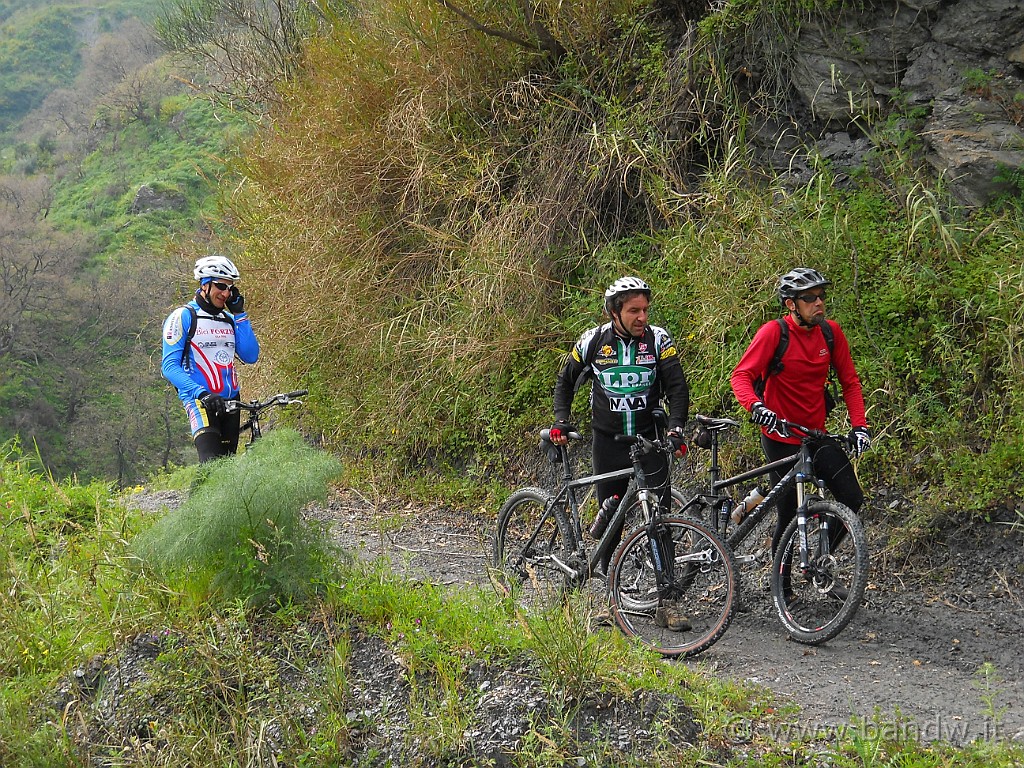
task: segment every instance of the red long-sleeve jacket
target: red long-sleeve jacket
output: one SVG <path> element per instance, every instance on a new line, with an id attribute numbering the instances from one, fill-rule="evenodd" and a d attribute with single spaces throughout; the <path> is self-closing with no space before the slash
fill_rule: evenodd
<path id="1" fill-rule="evenodd" d="M 867 426 L 862 387 L 852 359 L 848 342 L 839 325 L 831 320 L 827 320 L 833 330 L 834 348 L 831 356 L 823 334 L 817 326 L 810 328 L 800 326 L 791 315 L 785 318 L 789 331 L 789 342 L 781 361 L 783 369 L 775 375 L 766 374 L 782 334 L 778 324 L 773 319 L 759 329 L 730 376 L 732 389 L 739 403 L 749 411 L 759 399 L 780 417 L 814 429 L 825 429 L 826 419 L 824 389 L 830 365 L 834 368 L 840 383 L 852 426 Z M 754 381 L 763 376 L 766 381 L 763 398 L 759 398 L 754 391 Z M 783 438 L 773 433 L 771 439 L 789 443 L 800 443 L 797 437 Z"/>

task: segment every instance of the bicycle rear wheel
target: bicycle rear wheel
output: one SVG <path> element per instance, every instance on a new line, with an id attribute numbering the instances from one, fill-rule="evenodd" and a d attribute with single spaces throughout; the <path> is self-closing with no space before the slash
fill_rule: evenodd
<path id="1" fill-rule="evenodd" d="M 492 555 L 493 579 L 497 588 L 506 595 L 512 596 L 521 605 L 542 607 L 560 599 L 568 584 L 567 575 L 555 564 L 555 558 L 564 563 L 570 558 L 568 544 L 574 539 L 563 516 L 552 507 L 553 496 L 540 488 L 523 488 L 513 493 L 499 511 Z"/>
<path id="2" fill-rule="evenodd" d="M 810 645 L 819 645 L 835 637 L 849 624 L 859 607 L 867 584 L 869 573 L 869 554 L 865 531 L 859 518 L 846 506 L 831 500 L 817 499 L 808 503 L 807 530 L 810 564 L 805 573 L 800 569 L 800 540 L 797 518 L 792 520 L 784 533 L 774 558 L 772 572 L 772 592 L 776 613 L 794 641 Z M 830 553 L 824 557 L 822 543 L 828 537 Z"/>
<path id="3" fill-rule="evenodd" d="M 691 656 L 707 649 L 724 634 L 734 615 L 739 586 L 735 564 L 728 546 L 704 523 L 688 518 L 664 518 L 654 524 L 652 537 L 648 526 L 635 529 L 626 535 L 613 556 L 609 577 L 612 616 L 624 633 L 665 656 Z M 689 619 L 690 629 L 677 631 L 665 626 L 665 608 L 682 612 Z M 659 590 L 654 563 L 655 551 L 666 565 L 670 585 Z"/>

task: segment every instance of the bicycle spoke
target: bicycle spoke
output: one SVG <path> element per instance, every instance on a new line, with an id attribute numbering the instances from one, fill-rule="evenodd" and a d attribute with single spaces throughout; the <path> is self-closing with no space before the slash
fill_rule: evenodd
<path id="1" fill-rule="evenodd" d="M 645 529 L 635 530 L 624 539 L 613 559 L 610 581 L 612 612 L 621 629 L 652 649 L 669 656 L 696 654 L 710 646 L 724 633 L 732 619 L 738 587 L 734 563 L 728 549 L 710 529 L 692 520 L 672 518 L 661 521 L 657 538 L 660 543 L 658 555 L 666 565 L 665 572 L 671 576 L 670 583 L 659 588 L 651 539 Z"/>
<path id="2" fill-rule="evenodd" d="M 523 607 L 547 605 L 561 597 L 567 582 L 566 576 L 555 560 L 565 563 L 568 559 L 564 536 L 554 514 L 549 510 L 550 496 L 538 489 L 523 489 L 512 495 L 500 511 L 492 561 L 496 586 L 506 595 L 512 596 Z"/>
<path id="3" fill-rule="evenodd" d="M 798 529 L 795 520 L 788 528 L 783 537 L 775 564 L 777 579 L 773 579 L 773 596 L 779 617 L 795 640 L 809 644 L 819 644 L 834 637 L 849 623 L 859 606 L 867 580 L 868 555 L 862 526 L 849 510 L 833 502 L 816 502 L 819 510 L 808 515 L 807 529 L 810 552 L 807 569 L 801 567 Z M 839 507 L 847 518 L 845 522 L 834 512 Z M 828 534 L 822 524 L 828 520 Z"/>

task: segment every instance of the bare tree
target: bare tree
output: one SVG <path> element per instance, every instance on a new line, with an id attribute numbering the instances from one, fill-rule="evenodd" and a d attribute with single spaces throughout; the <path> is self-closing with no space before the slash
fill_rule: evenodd
<path id="1" fill-rule="evenodd" d="M 276 87 L 279 82 L 290 80 L 300 69 L 304 45 L 308 39 L 326 27 L 332 10 L 328 2 L 313 0 L 173 0 L 159 15 L 155 23 L 157 37 L 168 50 L 183 55 L 194 61 L 206 62 L 210 86 L 219 97 L 234 103 L 239 99 L 244 108 L 257 112 L 277 101 Z"/>
<path id="2" fill-rule="evenodd" d="M 15 352 L 32 357 L 37 354 L 35 346 L 28 341 L 34 337 L 35 324 L 26 320 L 48 312 L 51 302 L 60 295 L 67 279 L 77 266 L 82 255 L 73 238 L 54 229 L 45 220 L 50 204 L 49 181 L 41 176 L 29 177 L 8 176 L 0 179 L 0 359 Z"/>

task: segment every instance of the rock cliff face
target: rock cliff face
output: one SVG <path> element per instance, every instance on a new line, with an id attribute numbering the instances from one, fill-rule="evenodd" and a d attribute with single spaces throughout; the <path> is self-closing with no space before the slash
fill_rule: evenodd
<path id="1" fill-rule="evenodd" d="M 788 52 L 792 107 L 803 144 L 813 145 L 819 154 L 841 169 L 857 167 L 870 147 L 867 127 L 885 119 L 898 131 L 902 114 L 925 145 L 925 157 L 959 202 L 969 207 L 982 205 L 1002 193 L 1019 192 L 1024 185 L 1024 6 L 1020 0 L 924 0 L 908 3 L 885 0 L 869 1 L 860 7 L 804 20 Z M 778 124 L 762 126 L 758 136 L 767 160 L 778 169 L 799 174 L 809 161 L 796 150 L 798 141 L 782 142 Z"/>

